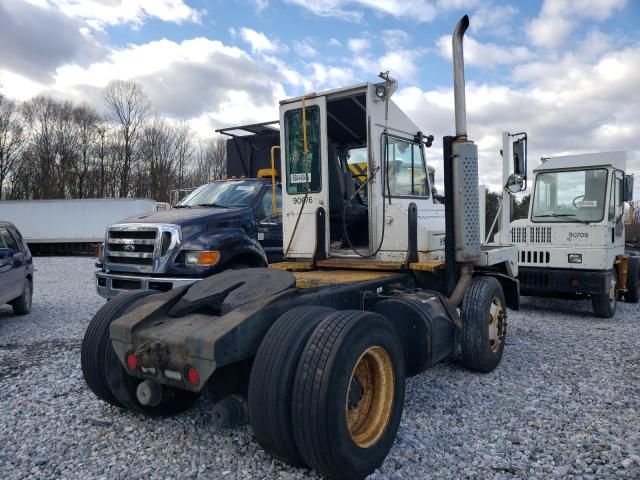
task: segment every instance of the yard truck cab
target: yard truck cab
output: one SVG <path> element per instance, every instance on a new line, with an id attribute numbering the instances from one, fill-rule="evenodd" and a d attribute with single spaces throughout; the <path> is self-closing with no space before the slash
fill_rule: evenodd
<path id="1" fill-rule="evenodd" d="M 227 271 L 165 293 L 135 292 L 117 297 L 98 312 L 86 331 L 82 353 L 83 374 L 91 390 L 106 402 L 148 415 L 172 414 L 188 407 L 205 389 L 214 402 L 212 417 L 225 426 L 247 419 L 259 444 L 275 457 L 297 465 L 306 465 L 331 478 L 360 479 L 382 464 L 395 438 L 403 410 L 405 378 L 421 373 L 461 348 L 462 365 L 477 371 L 491 372 L 501 361 L 507 330 L 507 308 L 518 308 L 517 249 L 512 246 L 483 246 L 480 242 L 477 147 L 466 135 L 462 39 L 469 22 L 466 16 L 458 23 L 453 36 L 456 133 L 443 139 L 446 193 L 444 206 L 432 201 L 426 151 L 434 140 L 411 121 L 391 99 L 396 83 L 386 72 L 381 81 L 284 100 L 280 105 L 280 162 L 282 177 L 282 215 L 285 261 L 266 268 Z"/>
<path id="2" fill-rule="evenodd" d="M 512 221 L 510 228 L 510 241 L 519 248 L 519 276 L 523 295 L 565 298 L 590 298 L 596 315 L 610 319 L 615 313 L 617 301 L 621 297 L 630 302 L 638 302 L 640 285 L 638 268 L 640 259 L 625 255 L 624 203 L 632 200 L 633 177 L 626 174 L 626 152 L 605 152 L 547 158 L 533 172 L 531 200 L 527 219 Z"/>

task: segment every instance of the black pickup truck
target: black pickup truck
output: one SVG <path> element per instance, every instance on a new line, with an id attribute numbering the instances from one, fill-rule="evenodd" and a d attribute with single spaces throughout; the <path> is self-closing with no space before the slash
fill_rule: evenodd
<path id="1" fill-rule="evenodd" d="M 108 300 L 124 290 L 145 289 L 167 291 L 178 286 L 190 284 L 223 270 L 266 266 L 268 262 L 280 261 L 282 257 L 282 223 L 278 213 L 281 209 L 281 185 L 275 185 L 275 212 L 273 208 L 273 186 L 271 178 L 242 178 L 217 181 L 201 186 L 170 210 L 142 214 L 130 217 L 108 227 L 102 254 L 96 265 L 99 269 L 96 273 L 97 292 Z"/>

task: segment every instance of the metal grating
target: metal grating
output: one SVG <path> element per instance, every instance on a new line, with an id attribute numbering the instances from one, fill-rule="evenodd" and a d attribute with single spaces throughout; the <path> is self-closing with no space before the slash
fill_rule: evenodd
<path id="1" fill-rule="evenodd" d="M 511 230 L 511 242 L 514 243 L 526 243 L 527 239 L 527 227 L 512 227 Z"/>
<path id="2" fill-rule="evenodd" d="M 550 252 L 541 250 L 520 250 L 520 264 L 532 264 L 537 265 L 550 263 Z"/>
<path id="3" fill-rule="evenodd" d="M 529 229 L 529 243 L 540 243 L 551 244 L 551 227 L 531 226 Z"/>

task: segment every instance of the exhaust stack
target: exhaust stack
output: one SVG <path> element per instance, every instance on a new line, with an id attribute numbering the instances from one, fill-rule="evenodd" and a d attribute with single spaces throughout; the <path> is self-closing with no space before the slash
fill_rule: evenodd
<path id="1" fill-rule="evenodd" d="M 467 137 L 466 114 L 465 86 L 464 71 L 463 37 L 469 25 L 469 17 L 466 15 L 460 19 L 456 26 L 452 38 L 453 68 L 454 89 L 455 123 L 456 137 L 464 141 Z"/>
<path id="2" fill-rule="evenodd" d="M 456 136 L 452 138 L 452 143 L 450 151 L 450 158 L 444 160 L 451 162 L 452 189 L 447 191 L 447 195 L 452 197 L 451 210 L 453 220 L 450 224 L 453 231 L 447 230 L 447 236 L 453 233 L 455 249 L 455 262 L 460 263 L 473 263 L 481 256 L 481 250 L 478 186 L 478 152 L 477 147 L 468 137 L 466 119 L 464 68 L 463 47 L 463 36 L 469 25 L 469 18 L 465 15 L 457 24 L 452 37 L 453 59 L 455 122 Z M 462 275 L 460 279 L 461 283 L 469 280 L 472 270 L 466 268 L 461 270 Z M 464 292 L 463 284 L 458 292 Z M 453 296 L 453 303 L 459 299 Z"/>

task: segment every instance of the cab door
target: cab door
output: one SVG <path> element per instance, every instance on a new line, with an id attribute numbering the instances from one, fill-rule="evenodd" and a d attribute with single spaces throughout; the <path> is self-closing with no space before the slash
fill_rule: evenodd
<path id="1" fill-rule="evenodd" d="M 303 113 L 303 101 L 283 104 L 280 109 L 281 141 L 281 164 L 283 196 L 283 249 L 286 258 L 311 259 L 316 249 L 316 213 L 319 208 L 324 208 L 324 226 L 323 245 L 318 245 L 328 253 L 329 237 L 328 146 L 325 96 L 305 100 Z"/>

